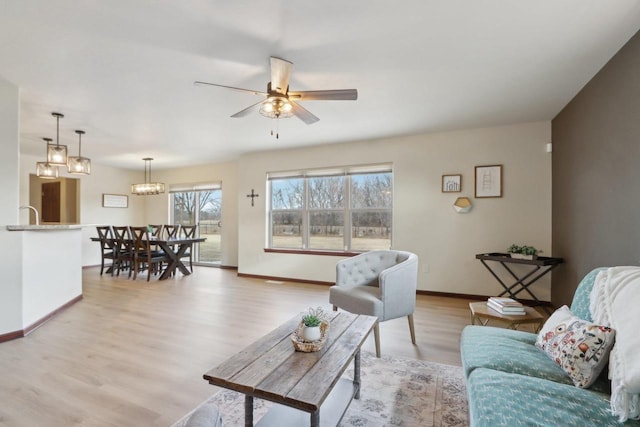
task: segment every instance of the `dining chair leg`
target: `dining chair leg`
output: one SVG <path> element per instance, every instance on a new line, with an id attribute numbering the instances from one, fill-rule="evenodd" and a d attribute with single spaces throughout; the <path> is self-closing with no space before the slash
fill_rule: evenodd
<path id="1" fill-rule="evenodd" d="M 411 340 L 414 345 L 416 345 L 415 331 L 414 326 L 413 314 L 412 314 L 408 316 L 408 320 L 410 331 L 411 336 Z"/>
<path id="2" fill-rule="evenodd" d="M 379 322 L 376 322 L 374 328 L 374 334 L 376 353 L 376 357 L 379 358 L 381 357 L 380 346 L 380 337 L 379 326 Z"/>

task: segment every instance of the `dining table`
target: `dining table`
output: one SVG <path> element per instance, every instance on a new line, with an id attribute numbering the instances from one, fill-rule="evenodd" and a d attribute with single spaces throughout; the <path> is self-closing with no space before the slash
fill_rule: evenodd
<path id="1" fill-rule="evenodd" d="M 194 243 L 200 243 L 206 241 L 206 238 L 200 237 L 195 237 L 191 238 L 179 238 L 157 239 L 150 239 L 151 242 L 156 244 L 164 251 L 168 258 L 168 262 L 167 266 L 163 271 L 158 280 L 164 280 L 170 277 L 178 270 L 184 275 L 191 275 L 190 271 L 182 261 L 182 259 L 188 249 L 192 248 Z"/>
<path id="2" fill-rule="evenodd" d="M 170 277 L 178 270 L 184 275 L 189 275 L 192 273 L 182 261 L 182 259 L 185 255 L 186 251 L 192 248 L 193 244 L 205 242 L 207 238 L 199 237 L 186 238 L 182 237 L 166 238 L 162 238 L 150 237 L 150 243 L 161 248 L 163 252 L 167 255 L 167 265 L 160 276 L 158 280 L 165 280 Z M 99 242 L 101 238 L 97 237 L 91 237 L 91 241 Z M 116 239 L 107 239 L 114 243 Z"/>

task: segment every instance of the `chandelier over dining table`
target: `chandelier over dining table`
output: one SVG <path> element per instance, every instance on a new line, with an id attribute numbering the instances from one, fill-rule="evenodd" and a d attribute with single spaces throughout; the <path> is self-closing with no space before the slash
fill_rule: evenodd
<path id="1" fill-rule="evenodd" d="M 137 184 L 131 184 L 131 193 L 137 195 L 154 195 L 161 194 L 165 192 L 165 187 L 164 183 L 155 182 L 151 182 L 151 161 L 155 159 L 147 157 L 142 159 L 145 163 L 145 167 L 144 182 Z"/>

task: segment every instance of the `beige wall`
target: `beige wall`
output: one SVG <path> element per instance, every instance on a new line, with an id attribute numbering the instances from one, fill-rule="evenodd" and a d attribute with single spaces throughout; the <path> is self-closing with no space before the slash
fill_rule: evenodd
<path id="1" fill-rule="evenodd" d="M 267 172 L 306 168 L 390 162 L 394 163 L 394 196 L 393 247 L 416 252 L 420 258 L 419 289 L 442 292 L 492 295 L 502 290 L 474 255 L 478 253 L 504 250 L 512 243 L 529 244 L 544 250 L 547 255 L 551 252 L 551 155 L 544 150 L 551 137 L 550 122 L 540 122 L 509 126 L 320 146 L 311 148 L 253 153 L 243 156 L 238 165 L 239 232 L 238 255 L 240 273 L 332 282 L 335 278 L 335 264 L 341 257 L 264 253 L 267 232 L 265 179 Z M 493 199 L 473 199 L 474 165 L 503 164 L 504 197 Z M 462 193 L 441 193 L 442 174 L 463 174 Z M 451 206 L 458 196 L 471 196 L 474 206 L 469 214 L 457 214 Z M 545 280 L 537 286 L 536 293 L 541 299 L 550 300 L 549 281 Z M 253 187 L 260 195 L 253 208 L 245 196 Z"/>
<path id="2" fill-rule="evenodd" d="M 505 250 L 511 243 L 527 243 L 551 253 L 551 157 L 544 149 L 550 138 L 550 122 L 539 122 L 500 127 L 321 146 L 302 149 L 251 153 L 234 162 L 168 170 L 154 171 L 154 180 L 174 184 L 221 181 L 223 190 L 223 265 L 238 266 L 240 273 L 330 282 L 334 280 L 336 263 L 341 257 L 264 253 L 267 236 L 265 178 L 268 171 L 388 162 L 394 163 L 394 248 L 414 251 L 420 258 L 419 289 L 442 292 L 493 295 L 502 289 L 475 258 L 476 253 Z M 164 223 L 169 221 L 169 194 L 154 196 L 133 196 L 129 194 L 129 185 L 140 180 L 139 172 L 116 169 L 94 163 L 91 176 L 81 178 L 81 223 L 86 224 L 131 224 Z M 473 199 L 474 165 L 502 164 L 504 169 L 504 197 L 493 199 Z M 98 245 L 89 241 L 96 229 L 92 226 L 83 230 L 83 265 L 99 264 Z M 459 193 L 441 193 L 441 174 L 463 174 L 463 191 Z M 101 208 L 101 193 L 128 194 L 129 209 Z M 28 200 L 28 175 L 35 167 L 36 157 L 21 157 L 21 200 Z M 451 205 L 459 195 L 471 197 L 475 206 L 469 214 L 457 214 Z M 542 299 L 549 300 L 549 281 L 542 281 L 535 292 Z M 245 196 L 253 188 L 260 196 L 253 207 Z M 29 221 L 25 211 L 23 221 Z"/>

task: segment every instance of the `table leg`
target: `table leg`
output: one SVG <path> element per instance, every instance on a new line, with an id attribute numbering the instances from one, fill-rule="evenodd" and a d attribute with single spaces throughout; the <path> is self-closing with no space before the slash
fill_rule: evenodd
<path id="1" fill-rule="evenodd" d="M 320 423 L 320 419 L 319 410 L 318 411 L 312 412 L 310 415 L 310 426 L 313 427 L 319 427 Z"/>
<path id="2" fill-rule="evenodd" d="M 354 362 L 354 381 L 353 381 L 357 388 L 356 391 L 354 398 L 359 400 L 360 396 L 360 385 L 361 387 L 360 370 L 361 363 L 360 356 L 360 350 L 359 350 L 355 353 Z"/>
<path id="3" fill-rule="evenodd" d="M 253 396 L 247 395 L 245 395 L 245 427 L 253 427 Z"/>
<path id="4" fill-rule="evenodd" d="M 190 275 L 191 273 L 184 264 L 181 260 L 182 257 L 186 251 L 190 246 L 190 244 L 180 244 L 177 251 L 175 251 L 167 244 L 159 244 L 168 257 L 168 264 L 164 271 L 158 280 L 164 280 L 169 278 L 176 270 L 180 270 L 184 275 Z"/>

